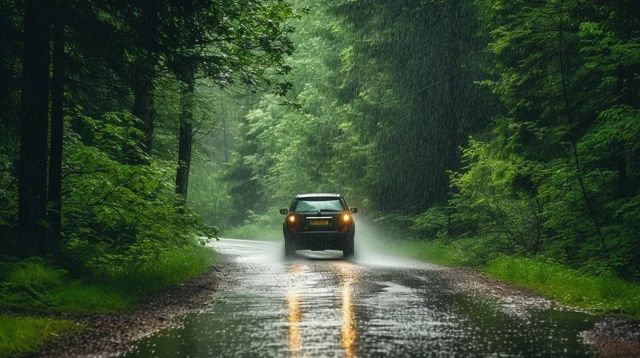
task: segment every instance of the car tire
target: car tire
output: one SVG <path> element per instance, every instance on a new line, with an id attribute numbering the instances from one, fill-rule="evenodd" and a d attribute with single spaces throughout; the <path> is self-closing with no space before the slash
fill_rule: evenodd
<path id="1" fill-rule="evenodd" d="M 350 258 L 354 256 L 354 241 L 352 236 L 351 238 L 345 241 L 343 248 L 343 257 L 346 258 Z"/>
<path id="2" fill-rule="evenodd" d="M 290 241 L 292 240 L 285 239 L 285 243 L 284 252 L 285 257 L 291 257 L 295 254 L 296 248 L 293 242 Z"/>

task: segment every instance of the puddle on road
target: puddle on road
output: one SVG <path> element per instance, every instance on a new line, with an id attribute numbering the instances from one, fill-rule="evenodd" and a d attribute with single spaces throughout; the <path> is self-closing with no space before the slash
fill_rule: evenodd
<path id="1" fill-rule="evenodd" d="M 591 327 L 593 318 L 577 312 L 535 311 L 523 317 L 506 314 L 498 303 L 486 299 L 458 294 L 441 275 L 427 266 L 416 268 L 411 262 L 407 267 L 388 265 L 379 266 L 339 260 L 330 253 L 304 253 L 296 260 L 282 261 L 277 245 L 258 245 L 221 241 L 218 251 L 236 256 L 236 269 L 229 290 L 218 295 L 207 311 L 187 316 L 180 326 L 164 330 L 139 342 L 126 356 L 130 357 L 221 356 L 303 357 L 312 356 L 354 357 L 359 356 L 439 356 L 464 355 L 487 356 L 589 356 L 589 352 L 579 337 L 580 332 Z"/>

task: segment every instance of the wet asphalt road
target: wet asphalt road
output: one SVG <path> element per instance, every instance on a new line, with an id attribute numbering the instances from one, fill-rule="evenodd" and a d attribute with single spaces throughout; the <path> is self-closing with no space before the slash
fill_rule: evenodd
<path id="1" fill-rule="evenodd" d="M 234 240 L 222 240 L 212 245 L 228 259 L 232 270 L 229 287 L 213 296 L 211 304 L 200 313 L 188 316 L 181 325 L 162 331 L 141 341 L 128 353 L 126 357 L 208 357 L 229 356 L 288 357 L 451 356 L 590 356 L 589 348 L 582 340 L 580 333 L 593 326 L 594 317 L 575 312 L 535 309 L 504 304 L 500 299 L 461 291 L 444 268 L 400 258 L 361 253 L 353 260 L 343 261 L 340 251 L 313 252 L 299 251 L 295 259 L 284 260 L 281 245 L 265 242 Z"/>

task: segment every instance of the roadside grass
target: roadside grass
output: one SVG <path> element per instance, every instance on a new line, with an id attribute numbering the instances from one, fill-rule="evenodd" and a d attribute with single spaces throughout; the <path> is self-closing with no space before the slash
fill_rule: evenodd
<path id="1" fill-rule="evenodd" d="M 590 275 L 547 260 L 507 256 L 502 256 L 491 261 L 481 270 L 489 275 L 504 281 L 523 287 L 528 288 L 542 295 L 567 305 L 603 313 L 615 313 L 627 315 L 636 318 L 640 318 L 640 284 L 636 284 L 613 277 Z"/>
<path id="2" fill-rule="evenodd" d="M 72 281 L 49 294 L 49 300 L 53 305 L 39 307 L 42 309 L 62 312 L 79 313 L 95 313 L 102 314 L 129 310 L 133 307 L 133 302 L 121 292 L 115 291 L 109 286 L 97 284 L 91 284 L 80 281 Z"/>
<path id="3" fill-rule="evenodd" d="M 99 274 L 100 281 L 108 283 L 112 287 L 136 299 L 141 298 L 165 288 L 178 285 L 187 280 L 197 277 L 213 264 L 216 258 L 214 251 L 210 248 L 199 245 L 193 245 L 159 252 L 153 260 L 146 260 L 139 263 L 132 262 L 126 267 L 113 268 Z"/>
<path id="4" fill-rule="evenodd" d="M 123 310 L 129 307 L 129 302 L 123 296 L 104 285 L 84 283 L 80 280 L 67 278 L 67 271 L 52 267 L 40 258 L 34 257 L 11 265 L 5 265 L 6 275 L 0 283 L 0 307 L 11 309 L 40 311 L 69 312 L 78 313 L 83 312 L 104 313 L 114 311 Z"/>
<path id="5" fill-rule="evenodd" d="M 377 240 L 374 244 L 373 248 L 379 250 L 413 258 L 420 260 L 451 267 L 466 266 L 481 266 L 496 255 L 484 249 L 483 243 L 478 240 L 468 239 L 460 239 L 448 244 L 442 240 L 415 240 L 393 239 L 384 241 Z"/>
<path id="6" fill-rule="evenodd" d="M 19 356 L 31 352 L 35 350 L 48 340 L 64 332 L 72 332 L 82 330 L 82 326 L 67 320 L 59 320 L 55 319 L 17 316 L 0 315 L 0 357 L 10 357 Z"/>
<path id="7" fill-rule="evenodd" d="M 42 292 L 8 292 L 5 290 L 0 291 L 0 307 L 21 311 L 56 312 L 83 313 L 96 313 L 101 314 L 128 310 L 133 306 L 133 302 L 123 293 L 117 291 L 110 287 L 105 285 L 85 283 L 79 280 L 71 280 L 52 289 Z"/>
<path id="8" fill-rule="evenodd" d="M 464 265 L 465 259 L 464 252 L 460 251 L 458 247 L 448 246 L 439 242 L 411 240 L 413 241 L 402 241 L 397 243 L 392 246 L 390 251 L 394 253 L 424 261 L 446 266 L 456 267 Z"/>
<path id="9" fill-rule="evenodd" d="M 42 258 L 36 257 L 13 263 L 2 262 L 0 276 L 0 308 L 17 312 L 32 312 L 51 313 L 56 312 L 101 314 L 123 312 L 133 309 L 138 302 L 145 297 L 166 288 L 178 285 L 203 273 L 216 259 L 213 249 L 194 244 L 188 246 L 169 248 L 158 251 L 153 257 L 134 257 L 118 264 L 107 260 L 94 268 L 94 272 L 82 278 L 71 278 L 67 271 L 56 267 Z M 0 357 L 19 355 L 37 350 L 45 340 L 63 332 L 72 332 L 79 329 L 77 324 L 70 321 L 39 318 L 24 316 L 0 316 Z"/>

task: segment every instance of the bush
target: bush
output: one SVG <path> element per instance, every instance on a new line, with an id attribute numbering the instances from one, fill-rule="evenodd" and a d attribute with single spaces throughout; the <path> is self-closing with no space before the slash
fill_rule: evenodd
<path id="1" fill-rule="evenodd" d="M 148 241 L 144 241 L 133 246 L 121 253 L 104 254 L 96 257 L 87 263 L 91 276 L 98 282 L 108 285 L 124 292 L 138 296 L 145 295 L 163 288 L 179 284 L 188 279 L 193 278 L 200 274 L 210 266 L 215 258 L 212 249 L 194 243 L 182 246 L 164 246 L 160 244 Z"/>
<path id="2" fill-rule="evenodd" d="M 57 269 L 46 266 L 43 260 L 39 258 L 30 258 L 14 265 L 7 278 L 2 284 L 1 290 L 6 304 L 14 304 L 18 305 L 25 302 L 34 302 L 35 305 L 43 305 L 52 304 L 49 294 L 63 285 L 63 281 L 67 272 L 61 269 Z"/>
<path id="3" fill-rule="evenodd" d="M 449 217 L 444 208 L 434 207 L 419 215 L 412 219 L 413 223 L 411 229 L 419 238 L 434 238 L 438 236 L 446 234 L 446 232 L 449 222 Z"/>

